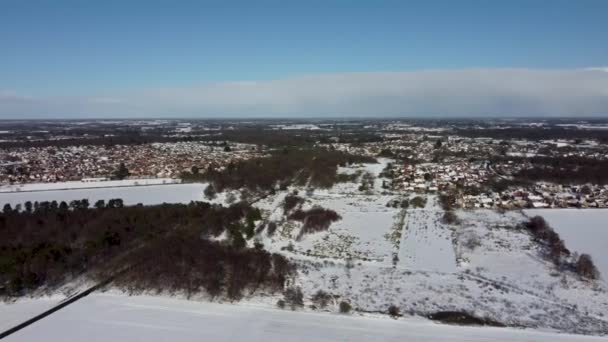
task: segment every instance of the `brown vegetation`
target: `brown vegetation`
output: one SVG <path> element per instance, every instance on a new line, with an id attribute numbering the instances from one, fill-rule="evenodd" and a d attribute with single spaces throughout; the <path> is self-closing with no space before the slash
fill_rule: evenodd
<path id="1" fill-rule="evenodd" d="M 559 236 L 548 224 L 541 216 L 536 216 L 531 218 L 527 221 L 521 224 L 522 227 L 530 232 L 536 241 L 545 246 L 546 253 L 556 266 L 568 268 L 574 271 L 580 276 L 587 279 L 597 279 L 599 274 L 590 256 L 586 254 L 583 254 L 575 260 L 565 260 L 565 257 L 570 257 L 570 251 L 566 248 L 564 243 Z"/>
<path id="2" fill-rule="evenodd" d="M 128 289 L 139 290 L 149 289 L 192 292 L 203 288 L 213 295 L 226 294 L 229 298 L 238 299 L 244 289 L 254 290 L 262 285 L 273 290 L 282 289 L 282 283 L 293 269 L 281 255 L 271 255 L 260 249 L 245 249 L 245 239 L 253 236 L 254 222 L 260 219 L 260 212 L 242 201 L 229 207 L 216 206 L 201 202 L 192 202 L 187 205 L 175 204 L 123 207 L 121 200 L 111 200 L 107 206 L 101 203 L 95 209 L 83 205 L 84 201 L 74 201 L 71 207 L 65 203 L 47 202 L 34 205 L 32 209 L 19 212 L 8 210 L 0 215 L 0 296 L 21 296 L 41 288 L 53 288 L 77 276 L 85 273 L 104 278 L 121 269 L 130 268 L 116 283 Z M 208 241 L 207 236 L 220 236 L 225 231 L 229 239 L 223 243 Z"/>
<path id="3" fill-rule="evenodd" d="M 346 179 L 337 174 L 337 166 L 355 163 L 376 162 L 373 158 L 348 154 L 343 152 L 323 149 L 284 149 L 265 157 L 261 157 L 229 164 L 225 170 L 217 171 L 211 168 L 197 175 L 186 172 L 181 177 L 188 181 L 207 181 L 212 183 L 217 191 L 222 191 L 226 189 L 237 189 L 246 188 L 252 190 L 272 190 L 278 185 L 285 187 L 289 184 L 306 185 L 323 188 L 327 188 Z"/>
<path id="4" fill-rule="evenodd" d="M 302 229 L 300 233 L 300 237 L 306 234 L 327 230 L 332 223 L 341 219 L 341 216 L 332 210 L 319 207 L 316 207 L 305 211 L 300 209 L 289 215 L 289 219 L 298 221 L 303 223 Z"/>

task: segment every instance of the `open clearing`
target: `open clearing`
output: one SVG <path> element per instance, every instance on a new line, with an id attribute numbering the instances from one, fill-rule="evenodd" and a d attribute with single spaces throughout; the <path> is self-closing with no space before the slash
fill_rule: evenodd
<path id="1" fill-rule="evenodd" d="M 108 294 L 94 294 L 8 337 L 5 341 L 86 341 L 90 342 L 125 341 L 236 341 L 240 340 L 255 341 L 446 341 L 458 342 L 493 341 L 600 341 L 605 339 L 597 337 L 581 336 L 505 328 L 485 328 L 442 325 L 421 319 L 404 319 L 394 320 L 386 317 L 346 315 L 305 312 L 287 312 L 276 309 L 253 306 L 197 302 L 159 297 L 137 296 L 130 297 Z"/>

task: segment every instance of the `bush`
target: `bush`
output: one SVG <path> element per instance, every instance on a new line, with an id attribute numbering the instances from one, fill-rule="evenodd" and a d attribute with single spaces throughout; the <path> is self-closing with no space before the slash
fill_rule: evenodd
<path id="1" fill-rule="evenodd" d="M 481 245 L 481 242 L 479 238 L 475 233 L 471 232 L 464 239 L 464 244 L 463 242 L 464 247 L 465 247 L 472 251 L 473 250 Z"/>
<path id="2" fill-rule="evenodd" d="M 204 196 L 209 200 L 213 200 L 216 196 L 217 193 L 213 184 L 209 184 L 204 190 Z"/>
<path id="3" fill-rule="evenodd" d="M 576 263 L 575 267 L 577 274 L 584 278 L 591 279 L 597 279 L 599 276 L 599 272 L 595 266 L 592 259 L 590 255 L 586 254 L 581 254 Z"/>
<path id="4" fill-rule="evenodd" d="M 448 211 L 453 209 L 456 202 L 456 197 L 451 193 L 443 193 L 439 195 L 439 202 L 442 207 L 445 211 Z"/>
<path id="5" fill-rule="evenodd" d="M 277 307 L 281 308 L 279 309 L 284 309 L 286 305 L 285 301 L 281 299 L 282 300 L 278 300 L 277 303 Z"/>
<path id="6" fill-rule="evenodd" d="M 442 217 L 442 222 L 448 224 L 452 225 L 453 224 L 458 224 L 459 222 L 459 220 L 457 216 L 454 212 L 450 210 L 451 211 L 445 211 Z"/>
<path id="7" fill-rule="evenodd" d="M 339 305 L 340 314 L 341 313 L 350 313 L 350 312 L 352 309 L 351 305 L 347 302 L 345 301 L 341 301 Z"/>
<path id="8" fill-rule="evenodd" d="M 397 306 L 393 305 L 390 305 L 388 309 L 388 313 L 391 317 L 396 318 L 400 316 L 400 310 Z"/>
<path id="9" fill-rule="evenodd" d="M 285 197 L 283 204 L 283 209 L 285 213 L 287 213 L 298 205 L 304 202 L 306 200 L 296 195 L 290 194 Z"/>
<path id="10" fill-rule="evenodd" d="M 411 205 L 415 208 L 424 208 L 426 205 L 427 199 L 420 196 L 415 196 L 410 202 Z"/>
<path id="11" fill-rule="evenodd" d="M 272 221 L 268 223 L 267 228 L 267 234 L 268 236 L 272 236 L 275 232 L 277 228 L 277 223 L 273 221 Z"/>
<path id="12" fill-rule="evenodd" d="M 341 216 L 332 210 L 316 207 L 306 211 L 300 209 L 289 215 L 289 219 L 303 222 L 303 226 L 298 239 L 305 234 L 327 230 L 332 223 L 341 219 Z"/>
<path id="13" fill-rule="evenodd" d="M 322 290 L 318 290 L 312 298 L 313 303 L 320 308 L 324 308 L 328 305 L 332 298 L 332 296 L 326 292 Z"/>
<path id="14" fill-rule="evenodd" d="M 301 307 L 304 305 L 303 300 L 303 296 L 304 298 L 302 291 L 300 287 L 290 287 L 285 290 L 284 295 L 284 299 L 287 304 L 289 304 L 291 309 L 294 310 L 299 307 Z"/>

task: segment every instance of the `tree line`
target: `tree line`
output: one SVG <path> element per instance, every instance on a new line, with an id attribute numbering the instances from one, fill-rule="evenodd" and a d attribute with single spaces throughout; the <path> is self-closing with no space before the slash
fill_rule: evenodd
<path id="1" fill-rule="evenodd" d="M 574 255 L 567 249 L 564 242 L 560 237 L 541 216 L 535 216 L 520 224 L 519 227 L 527 231 L 531 234 L 535 241 L 544 247 L 544 252 L 547 258 L 551 260 L 557 267 L 564 269 L 568 269 L 573 271 L 583 278 L 590 279 L 595 279 L 599 278 L 599 272 L 595 266 L 590 255 L 586 254 Z"/>
<path id="2" fill-rule="evenodd" d="M 608 184 L 608 160 L 603 160 L 573 156 L 568 157 L 536 157 L 528 158 L 521 161 L 530 163 L 531 167 L 525 168 L 521 170 L 514 175 L 517 180 L 530 181 L 547 181 L 562 184 L 578 184 L 589 183 L 601 185 Z"/>

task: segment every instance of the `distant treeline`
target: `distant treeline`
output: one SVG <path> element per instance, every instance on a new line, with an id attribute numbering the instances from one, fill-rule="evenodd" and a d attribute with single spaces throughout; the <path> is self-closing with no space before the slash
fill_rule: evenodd
<path id="1" fill-rule="evenodd" d="M 209 140 L 209 137 L 199 136 L 169 137 L 160 135 L 148 134 L 142 134 L 135 133 L 104 137 L 94 137 L 90 138 L 75 136 L 72 138 L 58 139 L 52 140 L 48 139 L 38 140 L 21 140 L 0 142 L 0 148 L 23 148 L 46 147 L 61 147 L 87 145 L 98 146 L 129 145 L 133 145 L 155 143 L 166 143 L 190 141 L 204 141 Z"/>
<path id="2" fill-rule="evenodd" d="M 350 143 L 362 143 L 382 141 L 382 137 L 376 133 L 362 130 L 330 131 L 298 130 L 275 130 L 262 127 L 243 127 L 243 128 L 219 130 L 215 131 L 195 131 L 184 136 L 171 136 L 174 132 L 167 130 L 157 129 L 144 132 L 123 129 L 98 131 L 93 129 L 89 130 L 84 129 L 64 131 L 54 131 L 50 133 L 31 133 L 25 134 L 19 133 L 4 137 L 15 141 L 8 141 L 0 142 L 0 148 L 14 148 L 47 147 L 54 146 L 58 147 L 88 145 L 101 146 L 146 144 L 151 143 L 166 143 L 188 141 L 205 141 L 212 142 L 225 141 L 261 145 L 272 148 L 289 147 L 310 147 L 317 143 L 329 143 L 333 142 Z M 62 137 L 60 140 L 55 137 Z"/>
<path id="3" fill-rule="evenodd" d="M 475 138 L 487 137 L 500 140 L 519 139 L 523 139 L 536 141 L 541 140 L 553 140 L 558 139 L 579 140 L 596 139 L 603 143 L 608 143 L 608 130 L 591 130 L 572 128 L 556 127 L 546 128 L 533 127 L 529 128 L 509 128 L 499 129 L 495 128 L 479 129 L 455 129 L 454 133 L 460 136 Z"/>
<path id="4" fill-rule="evenodd" d="M 99 279 L 105 279 L 119 270 L 128 269 L 115 283 L 127 290 L 181 291 L 189 294 L 203 290 L 214 296 L 226 296 L 231 299 L 239 299 L 246 290 L 253 291 L 260 288 L 279 292 L 293 268 L 283 256 L 266 252 L 261 245 L 251 248 L 246 248 L 246 240 L 253 237 L 254 223 L 261 218 L 258 210 L 242 202 L 226 207 L 200 202 L 187 204 L 166 204 L 154 206 L 101 206 L 90 208 L 76 204 L 70 208 L 64 205 L 41 205 L 29 211 L 7 210 L 0 215 L 0 296 L 7 298 L 29 294 L 36 290 L 52 289 L 84 273 Z M 208 238 L 223 235 L 227 239 L 220 241 Z"/>
<path id="5" fill-rule="evenodd" d="M 547 181 L 562 184 L 580 184 L 589 183 L 603 185 L 608 183 L 608 160 L 602 160 L 573 156 L 569 157 L 536 157 L 521 159 L 520 162 L 529 162 L 533 167 L 524 169 L 515 174 L 516 180 L 531 181 Z"/>
<path id="6" fill-rule="evenodd" d="M 217 137 L 225 140 L 243 143 L 263 145 L 273 148 L 282 147 L 311 147 L 316 143 L 329 143 L 336 142 L 357 144 L 371 142 L 378 142 L 383 140 L 382 136 L 375 132 L 360 129 L 359 127 L 342 129 L 335 127 L 331 130 L 277 130 L 259 127 L 253 128 L 241 128 L 233 130 L 225 130 Z"/>
<path id="7" fill-rule="evenodd" d="M 302 185 L 308 185 L 314 187 L 327 188 L 346 179 L 337 174 L 338 165 L 344 166 L 354 163 L 371 163 L 376 162 L 375 158 L 348 154 L 343 152 L 324 149 L 284 149 L 266 157 L 255 158 L 229 164 L 225 170 L 217 171 L 212 167 L 200 173 L 187 172 L 181 175 L 185 181 L 209 181 L 216 190 L 247 188 L 251 190 L 269 190 L 278 185 L 283 188 L 291 184 Z"/>

